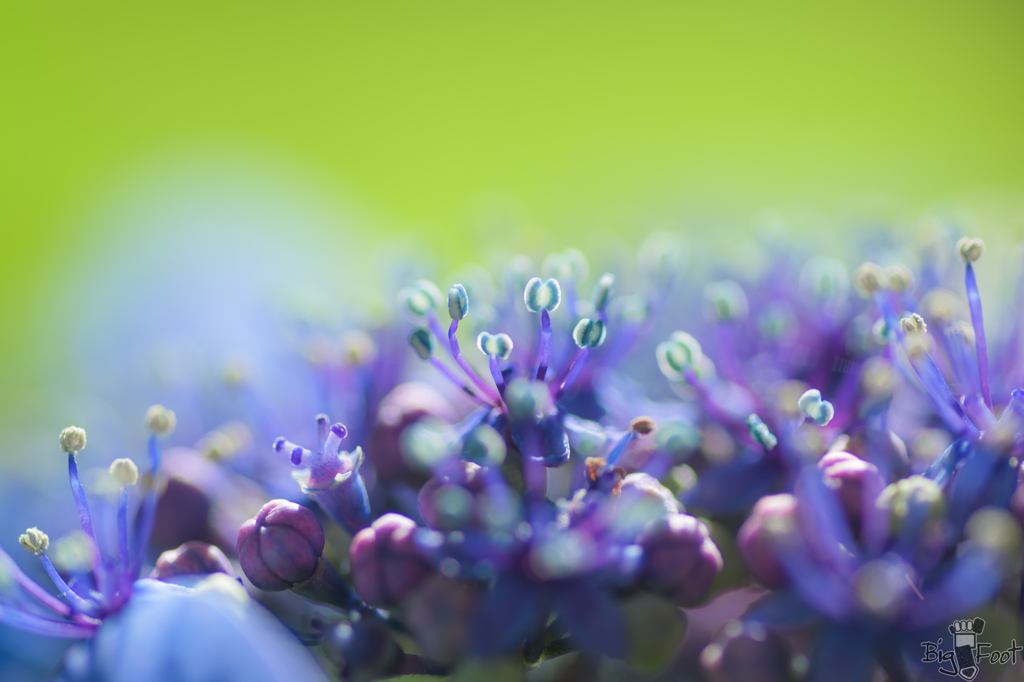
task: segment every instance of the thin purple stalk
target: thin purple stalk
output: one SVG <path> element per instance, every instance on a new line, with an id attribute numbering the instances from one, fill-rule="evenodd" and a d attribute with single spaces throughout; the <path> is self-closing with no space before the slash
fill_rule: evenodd
<path id="1" fill-rule="evenodd" d="M 105 592 L 104 588 L 107 578 L 99 547 L 93 527 L 89 508 L 84 490 L 79 477 L 75 452 L 69 452 L 68 461 L 70 485 L 77 508 L 81 528 L 89 541 L 92 564 L 97 586 L 101 592 Z"/>
<path id="2" fill-rule="evenodd" d="M 127 519 L 128 505 L 128 492 L 126 487 L 122 486 L 119 495 L 117 514 L 119 560 L 117 564 L 120 573 L 118 582 L 122 593 L 127 593 L 132 581 L 132 576 L 130 570 L 132 559 L 129 552 Z"/>
<path id="3" fill-rule="evenodd" d="M 607 466 L 613 466 L 621 457 L 629 443 L 633 441 L 636 435 L 633 430 L 628 430 L 620 439 L 607 458 Z"/>
<path id="4" fill-rule="evenodd" d="M 975 334 L 976 348 L 978 363 L 980 386 L 980 391 L 986 405 L 991 409 L 992 405 L 989 378 L 989 366 L 982 310 L 982 305 L 972 263 L 967 263 L 965 281 L 971 319 Z"/>
<path id="5" fill-rule="evenodd" d="M 484 404 L 490 405 L 489 401 L 475 392 L 470 386 L 465 383 L 446 365 L 438 358 L 432 356 L 429 360 L 434 367 L 456 386 L 472 398 Z"/>
<path id="6" fill-rule="evenodd" d="M 73 623 L 53 621 L 13 609 L 0 604 L 0 622 L 30 633 L 56 638 L 73 639 L 78 639 L 91 637 L 95 631 L 95 626 Z"/>
<path id="7" fill-rule="evenodd" d="M 462 355 L 456 334 L 458 327 L 458 320 L 453 320 L 449 328 L 448 335 L 449 343 L 452 354 L 456 362 L 462 369 L 468 378 L 493 402 L 500 404 L 501 399 L 498 393 L 484 382 L 482 378 L 472 369 Z"/>
<path id="8" fill-rule="evenodd" d="M 156 434 L 149 437 L 148 451 L 151 464 L 149 472 L 150 489 L 146 492 L 141 507 L 139 529 L 137 533 L 133 556 L 128 574 L 129 580 L 133 581 L 139 573 L 145 551 L 148 547 L 154 523 L 157 500 L 156 491 L 157 477 L 161 464 L 161 455 Z"/>
<path id="9" fill-rule="evenodd" d="M 498 390 L 499 394 L 503 398 L 506 387 L 505 381 L 498 363 L 496 356 L 489 356 L 489 369 L 492 377 Z"/>
<path id="10" fill-rule="evenodd" d="M 88 615 L 94 612 L 97 605 L 94 603 L 83 598 L 71 589 L 59 574 L 49 558 L 44 554 L 40 554 L 39 558 L 47 574 L 60 593 L 71 603 L 73 609 L 78 612 Z"/>
<path id="11" fill-rule="evenodd" d="M 10 576 L 26 591 L 47 607 L 62 616 L 70 617 L 72 612 L 69 606 L 58 599 L 39 585 L 23 572 L 16 562 L 0 547 L 0 568 Z"/>
<path id="12" fill-rule="evenodd" d="M 539 339 L 537 349 L 537 359 L 532 378 L 539 381 L 544 381 L 550 361 L 552 334 L 550 316 L 547 310 L 541 309 L 541 323 Z"/>
<path id="13" fill-rule="evenodd" d="M 564 378 L 560 377 L 552 384 L 557 388 L 554 396 L 557 400 L 570 389 L 581 373 L 589 357 L 590 352 L 590 348 L 577 348 L 566 370 Z"/>

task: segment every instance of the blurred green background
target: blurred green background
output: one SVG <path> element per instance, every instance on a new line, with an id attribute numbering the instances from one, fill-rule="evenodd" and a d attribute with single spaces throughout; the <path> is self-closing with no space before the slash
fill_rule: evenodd
<path id="1" fill-rule="evenodd" d="M 462 261 L 487 244 L 474 220 L 489 202 L 513 207 L 525 227 L 521 237 L 561 245 L 595 232 L 624 235 L 681 207 L 743 230 L 758 209 L 800 206 L 827 216 L 845 214 L 852 204 L 897 202 L 910 213 L 944 201 L 1015 203 L 1024 183 L 1024 6 L 1019 2 L 719 2 L 601 3 L 351 2 L 0 3 L 0 421 L 15 421 L 45 408 L 43 387 L 75 331 L 52 324 L 84 272 L 82 263 L 99 257 L 123 239 L 116 226 L 84 218 L 98 205 L 130 194 L 133 181 L 168 160 L 211 150 L 242 165 L 277 167 L 370 217 L 374 235 L 397 233 L 415 225 L 447 263 Z M 996 222 L 1009 238 L 1020 236 L 1011 210 Z"/>

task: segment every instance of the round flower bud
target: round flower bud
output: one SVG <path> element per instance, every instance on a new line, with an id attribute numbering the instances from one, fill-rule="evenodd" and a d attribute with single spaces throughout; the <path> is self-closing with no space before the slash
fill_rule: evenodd
<path id="1" fill-rule="evenodd" d="M 418 488 L 424 480 L 412 472 L 402 454 L 402 437 L 408 428 L 424 420 L 452 423 L 456 418 L 456 413 L 446 399 L 431 386 L 417 382 L 408 382 L 399 385 L 386 395 L 381 402 L 366 451 L 367 457 L 381 480 L 387 482 L 404 477 L 413 478 L 409 482 Z"/>
<path id="2" fill-rule="evenodd" d="M 450 316 L 453 320 L 461 320 L 468 314 L 469 306 L 468 294 L 465 288 L 462 284 L 453 284 L 449 290 L 448 295 L 448 308 Z"/>
<path id="3" fill-rule="evenodd" d="M 945 501 L 941 488 L 932 480 L 920 475 L 913 475 L 888 485 L 882 492 L 876 502 L 877 507 L 889 510 L 891 527 L 894 533 L 903 530 L 909 531 L 929 521 L 933 521 L 941 517 L 945 510 Z"/>
<path id="4" fill-rule="evenodd" d="M 914 313 L 910 317 L 902 318 L 901 321 L 901 326 L 904 332 L 909 335 L 915 335 L 927 333 L 927 326 L 924 319 L 921 315 Z"/>
<path id="5" fill-rule="evenodd" d="M 480 466 L 474 463 L 464 461 L 459 463 L 461 470 L 458 476 L 436 475 L 421 488 L 419 496 L 419 511 L 427 525 L 438 530 L 449 531 L 477 524 L 479 520 L 478 496 L 486 489 L 486 482 Z"/>
<path id="6" fill-rule="evenodd" d="M 866 490 L 881 491 L 885 486 L 876 466 L 848 452 L 834 451 L 826 454 L 818 461 L 818 468 L 823 471 L 826 483 L 836 491 L 841 504 L 853 528 L 858 528 L 861 519 Z"/>
<path id="7" fill-rule="evenodd" d="M 603 321 L 599 319 L 592 320 L 584 318 L 579 321 L 573 331 L 573 338 L 577 346 L 581 348 L 594 348 L 599 346 L 604 342 L 606 335 L 606 327 Z"/>
<path id="8" fill-rule="evenodd" d="M 749 304 L 745 292 L 739 284 L 731 280 L 724 280 L 707 284 L 704 289 L 704 296 L 709 315 L 713 319 L 720 321 L 734 321 L 746 319 L 749 311 Z"/>
<path id="9" fill-rule="evenodd" d="M 675 381 L 681 381 L 685 379 L 685 369 L 690 368 L 696 369 L 702 357 L 702 350 L 696 339 L 686 332 L 677 331 L 672 334 L 668 340 L 659 344 L 656 350 L 656 355 L 659 367 L 664 375 L 668 378 Z"/>
<path id="10" fill-rule="evenodd" d="M 85 430 L 74 426 L 64 428 L 60 435 L 60 442 L 62 451 L 70 453 L 82 451 L 86 444 L 86 434 Z"/>
<path id="11" fill-rule="evenodd" d="M 431 333 L 426 328 L 417 328 L 411 334 L 408 341 L 421 360 L 428 360 L 432 357 L 434 348 L 434 342 Z"/>
<path id="12" fill-rule="evenodd" d="M 701 601 L 715 578 L 723 567 L 723 560 L 718 548 L 710 537 L 706 525 L 688 514 L 676 513 L 665 515 L 648 526 L 638 540 L 645 552 L 640 576 L 647 588 L 664 595 L 680 606 L 693 606 Z"/>
<path id="13" fill-rule="evenodd" d="M 610 299 L 613 286 L 616 278 L 610 273 L 606 273 L 599 279 L 592 297 L 592 306 L 595 311 L 600 312 L 605 309 Z"/>
<path id="14" fill-rule="evenodd" d="M 496 357 L 506 361 L 509 358 L 513 349 L 513 343 L 511 337 L 503 333 L 492 335 L 485 331 L 481 331 L 477 338 L 477 348 L 484 354 L 490 357 Z"/>
<path id="15" fill-rule="evenodd" d="M 524 291 L 524 301 L 528 311 L 536 313 L 545 310 L 552 313 L 559 306 L 561 299 L 561 289 L 558 281 L 553 278 L 543 281 L 537 276 L 527 282 Z"/>
<path id="16" fill-rule="evenodd" d="M 957 243 L 957 250 L 961 258 L 967 263 L 972 263 L 980 259 L 983 254 L 985 246 L 983 240 L 976 238 L 971 238 L 963 237 Z"/>
<path id="17" fill-rule="evenodd" d="M 353 539 L 349 550 L 355 589 L 359 596 L 371 605 L 386 607 L 401 603 L 433 570 L 431 565 L 423 555 L 416 542 L 416 522 L 397 513 L 388 513 L 374 521 L 370 526 L 359 531 Z"/>
<path id="18" fill-rule="evenodd" d="M 139 474 L 136 464 L 130 458 L 121 458 L 113 460 L 109 468 L 109 473 L 116 484 L 120 487 L 135 485 L 137 483 Z"/>
<path id="19" fill-rule="evenodd" d="M 218 572 L 233 575 L 231 564 L 225 554 L 217 547 L 199 541 L 190 541 L 175 549 L 163 552 L 157 560 L 156 565 L 150 577 L 159 580 L 166 580 L 179 575 L 200 575 Z"/>
<path id="20" fill-rule="evenodd" d="M 857 289 L 866 297 L 883 288 L 887 282 L 885 274 L 881 267 L 874 263 L 869 262 L 865 262 L 854 271 L 854 279 Z"/>
<path id="21" fill-rule="evenodd" d="M 797 500 L 793 495 L 784 493 L 762 497 L 754 506 L 749 517 L 742 525 L 737 534 L 737 548 L 753 577 L 764 586 L 774 589 L 780 589 L 789 585 L 789 578 L 779 559 L 780 544 L 797 530 L 796 512 Z"/>
<path id="22" fill-rule="evenodd" d="M 147 411 L 144 419 L 146 427 L 150 432 L 156 435 L 168 435 L 173 432 L 176 426 L 176 416 L 174 412 L 161 405 L 153 405 Z"/>
<path id="23" fill-rule="evenodd" d="M 254 519 L 247 520 L 240 528 L 237 545 L 241 567 L 251 582 L 260 589 L 267 591 L 281 591 L 289 589 L 313 576 L 323 554 L 325 539 L 321 523 L 314 512 L 295 503 L 285 500 L 272 500 L 263 506 Z"/>
<path id="24" fill-rule="evenodd" d="M 886 274 L 889 288 L 893 291 L 899 293 L 912 289 L 914 284 L 914 277 L 912 273 L 906 266 L 900 265 L 895 265 L 886 269 L 885 274 Z"/>
<path id="25" fill-rule="evenodd" d="M 19 537 L 19 542 L 25 550 L 36 554 L 40 554 L 49 548 L 49 539 L 47 535 L 36 527 L 26 529 L 26 532 Z"/>

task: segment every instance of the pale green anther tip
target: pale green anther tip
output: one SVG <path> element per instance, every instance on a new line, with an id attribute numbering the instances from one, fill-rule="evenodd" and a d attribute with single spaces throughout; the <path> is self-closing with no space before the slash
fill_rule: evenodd
<path id="1" fill-rule="evenodd" d="M 156 435 L 168 435 L 173 432 L 176 426 L 176 416 L 174 412 L 161 405 L 153 405 L 147 410 L 144 421 L 147 429 L 152 433 Z"/>
<path id="2" fill-rule="evenodd" d="M 432 357 L 434 348 L 433 338 L 428 330 L 424 328 L 418 328 L 410 334 L 409 341 L 410 344 L 417 354 L 422 360 L 428 360 Z"/>
<path id="3" fill-rule="evenodd" d="M 777 438 L 773 435 L 768 427 L 755 412 L 748 416 L 747 422 L 748 430 L 752 438 L 764 447 L 767 452 L 776 447 L 777 443 Z"/>
<path id="4" fill-rule="evenodd" d="M 683 380 L 686 368 L 696 369 L 702 359 L 702 350 L 696 339 L 686 332 L 677 331 L 672 334 L 668 340 L 661 343 L 656 350 L 656 355 L 659 367 L 665 376 L 673 380 Z"/>
<path id="5" fill-rule="evenodd" d="M 561 290 L 558 280 L 553 278 L 543 281 L 537 276 L 528 281 L 524 289 L 524 302 L 528 311 L 535 313 L 545 310 L 549 312 L 556 310 L 561 301 Z"/>
<path id="6" fill-rule="evenodd" d="M 914 278 L 912 272 L 906 267 L 902 265 L 895 265 L 886 269 L 885 274 L 886 274 L 889 287 L 892 291 L 899 293 L 912 289 L 914 284 Z"/>
<path id="7" fill-rule="evenodd" d="M 546 276 L 573 282 L 580 282 L 586 279 L 589 269 L 589 265 L 584 254 L 577 249 L 569 247 L 562 252 L 548 255 L 543 264 L 542 269 Z"/>
<path id="8" fill-rule="evenodd" d="M 647 435 L 653 432 L 657 429 L 657 425 L 654 419 L 650 417 L 643 416 L 632 419 L 630 423 L 630 431 L 642 436 Z"/>
<path id="9" fill-rule="evenodd" d="M 612 287 L 614 286 L 615 278 L 613 274 L 609 273 L 604 273 L 596 285 L 592 300 L 592 305 L 595 311 L 601 312 L 606 308 L 611 296 Z"/>
<path id="10" fill-rule="evenodd" d="M 19 537 L 19 542 L 25 550 L 38 555 L 45 551 L 49 546 L 49 539 L 47 535 L 36 527 L 26 529 L 26 532 Z"/>
<path id="11" fill-rule="evenodd" d="M 492 335 L 483 330 L 477 337 L 477 346 L 481 353 L 490 357 L 496 357 L 506 361 L 509 358 L 513 349 L 513 341 L 507 334 L 501 333 Z"/>
<path id="12" fill-rule="evenodd" d="M 135 485 L 138 481 L 139 473 L 137 465 L 130 458 L 121 458 L 113 460 L 109 468 L 109 473 L 116 484 L 120 487 Z"/>
<path id="13" fill-rule="evenodd" d="M 548 388 L 543 382 L 535 381 L 530 381 L 524 378 L 518 378 L 511 382 L 506 391 L 504 399 L 511 415 L 515 419 L 525 419 L 549 412 L 551 404 L 551 396 Z"/>
<path id="14" fill-rule="evenodd" d="M 461 320 L 468 314 L 469 306 L 468 294 L 465 288 L 462 284 L 453 284 L 449 290 L 447 302 L 449 313 L 452 319 L 457 321 Z"/>
<path id="15" fill-rule="evenodd" d="M 75 426 L 71 426 L 64 429 L 61 433 L 59 438 L 62 451 L 69 453 L 75 453 L 83 450 L 86 444 L 86 433 L 84 429 Z"/>
<path id="16" fill-rule="evenodd" d="M 865 262 L 858 267 L 854 272 L 854 280 L 857 288 L 863 296 L 871 296 L 877 291 L 885 287 L 887 283 L 887 278 L 882 268 L 877 264 L 870 262 Z"/>
<path id="17" fill-rule="evenodd" d="M 444 299 L 439 289 L 431 282 L 427 280 L 419 280 L 411 286 L 403 289 L 399 293 L 399 298 L 412 314 L 419 316 L 423 316 L 441 306 Z"/>
<path id="18" fill-rule="evenodd" d="M 604 341 L 606 337 L 606 325 L 600 320 L 592 320 L 584 318 L 579 321 L 573 331 L 573 338 L 577 346 L 581 348 L 595 348 L 601 345 Z"/>
<path id="19" fill-rule="evenodd" d="M 713 317 L 720 321 L 736 321 L 745 319 L 749 312 L 749 302 L 743 289 L 739 284 L 731 280 L 725 280 L 717 282 L 713 282 L 706 285 L 704 291 L 705 300 Z"/>
<path id="20" fill-rule="evenodd" d="M 819 389 L 809 389 L 798 400 L 798 408 L 820 426 L 826 426 L 834 416 L 834 406 L 829 401 L 823 400 Z"/>
<path id="21" fill-rule="evenodd" d="M 984 243 L 981 239 L 963 237 L 957 243 L 957 249 L 960 256 L 966 263 L 973 263 L 980 259 L 984 252 L 985 247 Z"/>
<path id="22" fill-rule="evenodd" d="M 921 315 L 914 313 L 911 316 L 901 319 L 901 326 L 904 332 L 910 335 L 915 335 L 927 333 L 927 326 L 925 321 Z"/>

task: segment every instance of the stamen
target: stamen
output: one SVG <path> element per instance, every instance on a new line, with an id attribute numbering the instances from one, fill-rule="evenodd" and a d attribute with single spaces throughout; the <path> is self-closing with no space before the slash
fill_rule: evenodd
<path id="1" fill-rule="evenodd" d="M 320 451 L 324 451 L 330 428 L 328 415 L 320 414 L 316 418 L 317 423 L 318 441 L 318 447 Z"/>
<path id="2" fill-rule="evenodd" d="M 539 312 L 541 316 L 541 323 L 537 348 L 537 358 L 530 378 L 543 382 L 550 362 L 551 342 L 551 329 L 550 314 L 560 305 L 562 293 L 558 280 L 553 278 L 543 281 L 537 276 L 528 281 L 524 290 L 524 302 L 528 311 L 535 313 Z"/>
<path id="3" fill-rule="evenodd" d="M 129 552 L 127 521 L 128 502 L 127 487 L 135 485 L 138 480 L 138 468 L 132 460 L 127 458 L 115 459 L 110 466 L 109 472 L 113 480 L 120 487 L 117 512 L 118 544 L 121 570 L 120 581 L 123 593 L 127 594 L 131 579 L 129 571 L 131 564 L 131 556 Z"/>
<path id="4" fill-rule="evenodd" d="M 760 418 L 757 414 L 748 415 L 747 424 L 751 437 L 767 451 L 774 449 L 778 443 L 777 439 L 771 432 L 769 428 Z"/>
<path id="5" fill-rule="evenodd" d="M 614 274 L 609 273 L 605 273 L 598 282 L 592 297 L 592 305 L 595 311 L 604 322 L 605 319 L 605 310 L 610 299 L 612 290 L 615 280 Z"/>
<path id="6" fill-rule="evenodd" d="M 534 369 L 532 379 L 539 381 L 544 381 L 550 360 L 552 332 L 549 314 L 547 310 L 541 310 L 541 325 L 537 353 L 537 361 Z"/>
<path id="7" fill-rule="evenodd" d="M 883 289 L 888 280 L 882 268 L 875 263 L 865 262 L 854 271 L 854 280 L 857 290 L 865 297 L 871 297 L 878 291 Z"/>
<path id="8" fill-rule="evenodd" d="M 0 569 L 12 578 L 27 592 L 53 611 L 64 617 L 70 617 L 72 613 L 69 607 L 39 585 L 23 572 L 16 562 L 0 547 Z"/>
<path id="9" fill-rule="evenodd" d="M 448 332 L 448 338 L 452 354 L 456 362 L 461 368 L 466 375 L 490 401 L 496 404 L 501 404 L 501 399 L 497 392 L 489 387 L 483 380 L 470 366 L 462 355 L 456 334 L 458 327 L 458 320 L 453 319 Z"/>
<path id="10" fill-rule="evenodd" d="M 651 434 L 656 428 L 656 424 L 653 419 L 646 417 L 637 417 L 631 421 L 630 428 L 618 442 L 609 455 L 606 460 L 606 467 L 613 467 L 621 457 L 629 443 L 635 439 Z"/>
<path id="11" fill-rule="evenodd" d="M 798 400 L 798 406 L 801 411 L 815 422 L 818 426 L 826 426 L 831 420 L 834 415 L 834 408 L 831 402 L 822 399 L 820 391 L 816 389 L 810 389 L 803 394 Z"/>
<path id="12" fill-rule="evenodd" d="M 79 476 L 76 459 L 76 451 L 66 449 L 79 444 L 83 448 L 85 443 L 85 431 L 77 429 L 80 433 L 80 441 L 78 434 L 70 435 L 76 427 L 70 427 L 62 432 L 61 437 L 62 446 L 68 453 L 68 464 L 70 484 L 77 509 L 80 525 L 84 534 L 89 539 L 93 570 L 97 586 L 102 592 L 106 577 L 101 555 L 92 523 L 91 515 L 83 487 Z"/>
<path id="13" fill-rule="evenodd" d="M 138 529 L 134 546 L 134 555 L 128 574 L 129 578 L 134 579 L 139 573 L 143 556 L 148 547 L 154 523 L 157 499 L 156 489 L 157 485 L 157 478 L 162 462 L 162 458 L 157 439 L 158 434 L 155 430 L 148 440 L 148 453 L 150 461 L 150 466 L 147 476 L 149 487 L 143 499 L 140 512 Z"/>
<path id="14" fill-rule="evenodd" d="M 173 432 L 176 426 L 176 416 L 174 412 L 161 405 L 153 405 L 147 411 L 145 418 L 145 423 L 148 430 L 155 435 L 168 435 Z"/>
<path id="15" fill-rule="evenodd" d="M 409 343 L 421 359 L 429 362 L 444 376 L 456 386 L 468 395 L 481 403 L 494 406 L 492 402 L 480 396 L 466 384 L 450 369 L 434 355 L 434 338 L 428 330 L 422 327 L 413 331 L 409 338 Z"/>
<path id="16" fill-rule="evenodd" d="M 70 588 L 66 582 L 59 574 L 49 558 L 44 553 L 38 553 L 41 562 L 47 574 L 60 593 L 71 603 L 72 607 L 76 612 L 87 615 L 91 615 L 95 614 L 97 605 L 94 603 L 83 598 Z"/>
<path id="17" fill-rule="evenodd" d="M 972 263 L 980 257 L 984 247 L 980 240 L 970 240 L 971 243 L 961 246 L 960 251 L 966 262 L 965 283 L 972 324 L 974 331 L 979 373 L 980 391 L 986 405 L 991 409 L 992 405 L 989 378 L 989 367 L 981 300 Z"/>
<path id="18" fill-rule="evenodd" d="M 76 639 L 89 638 L 95 631 L 97 627 L 90 625 L 53 621 L 4 606 L 0 604 L 0 622 L 30 633 L 57 638 Z"/>

